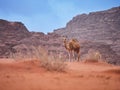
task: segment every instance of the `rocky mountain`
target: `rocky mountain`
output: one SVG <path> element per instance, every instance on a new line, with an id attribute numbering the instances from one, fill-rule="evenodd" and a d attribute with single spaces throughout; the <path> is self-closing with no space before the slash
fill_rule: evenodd
<path id="1" fill-rule="evenodd" d="M 23 38 L 30 37 L 31 36 L 29 32 L 25 26 L 20 22 L 11 22 L 4 20 L 0 19 L 0 57 L 5 57 L 12 51 L 14 50 L 11 48 L 19 44 L 19 41 L 23 39 Z"/>
<path id="2" fill-rule="evenodd" d="M 35 47 L 36 49 L 40 46 L 45 48 L 49 53 L 52 52 L 56 53 L 58 51 L 63 50 L 60 48 L 64 48 L 60 46 L 63 44 L 61 44 L 60 39 L 60 35 L 53 33 L 48 33 L 47 35 L 41 32 L 29 32 L 27 28 L 25 27 L 23 23 L 19 22 L 13 22 L 0 19 L 0 56 L 1 58 L 5 57 L 9 57 L 11 53 L 15 53 L 19 52 L 27 54 L 26 53 L 26 52 L 31 50 L 31 52 L 33 51 L 32 48 Z"/>
<path id="3" fill-rule="evenodd" d="M 64 36 L 68 36 L 70 38 L 77 38 L 81 43 L 81 53 L 84 54 L 90 49 L 92 49 L 99 50 L 104 58 L 105 59 L 109 62 L 112 63 L 119 63 L 120 65 L 120 5 L 119 7 L 115 7 L 108 10 L 95 12 L 92 12 L 88 14 L 83 14 L 75 16 L 75 17 L 66 24 L 66 27 L 54 30 L 54 33 Z"/>
<path id="4" fill-rule="evenodd" d="M 22 52 L 25 56 L 27 53 L 25 52 L 33 52 L 33 47 L 37 49 L 38 46 L 45 48 L 48 52 L 48 54 L 56 54 L 62 56 L 67 56 L 67 53 L 63 45 L 62 36 L 66 36 L 69 38 L 77 38 L 79 41 L 81 45 L 81 59 L 83 58 L 85 54 L 87 54 L 89 50 L 95 50 L 99 51 L 102 55 L 103 60 L 105 60 L 110 63 L 120 65 L 120 7 L 116 7 L 111 9 L 103 11 L 88 13 L 90 14 L 83 14 L 75 16 L 75 17 L 66 24 L 66 27 L 55 30 L 51 33 L 48 33 L 47 35 L 41 32 L 29 32 L 27 28 L 25 27 L 23 23 L 19 22 L 13 22 L 0 19 L 0 58 L 9 57 L 11 53 L 13 53 Z"/>

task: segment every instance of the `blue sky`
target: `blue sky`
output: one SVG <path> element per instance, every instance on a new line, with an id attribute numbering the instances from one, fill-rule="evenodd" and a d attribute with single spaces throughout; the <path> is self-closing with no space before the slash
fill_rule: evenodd
<path id="1" fill-rule="evenodd" d="M 63 27 L 65 27 L 66 23 L 70 20 L 75 16 L 79 14 L 92 12 L 104 10 L 108 9 L 113 7 L 120 6 L 120 0 L 0 0 L 0 19 L 4 19 L 10 21 L 19 21 L 23 23 L 28 29 L 30 31 L 45 32 L 43 33 L 51 32 L 55 29 Z"/>

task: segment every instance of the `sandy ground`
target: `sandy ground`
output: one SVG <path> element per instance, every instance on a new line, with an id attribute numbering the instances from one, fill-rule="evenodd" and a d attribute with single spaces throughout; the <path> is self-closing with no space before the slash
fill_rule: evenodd
<path id="1" fill-rule="evenodd" d="M 39 61 L 20 61 L 16 62 L 12 60 L 1 59 L 0 62 L 0 90 L 120 90 L 120 66 L 115 66 L 103 63 L 90 63 L 76 62 L 68 63 L 67 61 L 67 67 L 66 72 L 53 72 L 47 71 L 40 67 Z"/>

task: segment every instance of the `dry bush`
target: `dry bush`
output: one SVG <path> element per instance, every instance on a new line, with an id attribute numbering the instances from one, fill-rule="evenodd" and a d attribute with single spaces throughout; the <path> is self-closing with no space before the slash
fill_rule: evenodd
<path id="1" fill-rule="evenodd" d="M 86 54 L 84 58 L 85 62 L 97 62 L 101 60 L 101 56 L 102 56 L 100 52 L 98 51 L 93 50 L 90 50 L 89 49 L 88 54 Z"/>
<path id="2" fill-rule="evenodd" d="M 46 70 L 50 71 L 53 71 L 64 72 L 66 67 L 66 65 L 64 61 L 56 60 L 52 60 L 46 59 L 48 60 L 41 60 L 40 65 L 42 66 L 40 67 L 44 67 Z"/>
<path id="3" fill-rule="evenodd" d="M 52 71 L 56 71 L 60 72 L 65 71 L 66 65 L 63 58 L 62 59 L 60 54 L 57 56 L 53 55 L 55 54 L 51 55 L 48 55 L 47 51 L 44 49 L 40 47 L 30 46 L 28 47 L 30 48 L 26 47 L 26 51 L 19 50 L 19 51 L 15 53 L 11 53 L 10 58 L 13 58 L 15 60 L 39 60 L 40 62 L 40 66 L 46 69 L 47 70 Z"/>
<path id="4" fill-rule="evenodd" d="M 46 70 L 51 71 L 56 71 L 61 72 L 65 71 L 67 64 L 66 64 L 64 59 L 60 57 L 62 56 L 60 54 L 56 56 L 55 54 L 50 55 L 49 56 L 43 48 L 42 50 L 42 55 L 40 59 L 40 63 L 42 64 L 40 64 L 42 68 L 43 66 Z"/>

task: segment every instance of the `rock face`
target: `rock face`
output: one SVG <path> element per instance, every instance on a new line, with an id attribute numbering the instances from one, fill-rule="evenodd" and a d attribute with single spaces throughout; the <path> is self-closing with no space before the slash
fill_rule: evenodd
<path id="1" fill-rule="evenodd" d="M 63 50 L 62 43 L 61 45 L 60 39 L 60 35 L 53 33 L 48 33 L 46 36 L 44 33 L 40 32 L 29 32 L 25 26 L 20 22 L 11 22 L 4 20 L 1 19 L 0 22 L 0 56 L 1 58 L 8 57 L 9 57 L 11 53 L 14 53 L 21 52 L 26 54 L 26 52 L 31 50 L 31 52 L 33 51 L 32 48 L 38 47 L 40 46 L 45 48 L 49 53 L 52 52 L 56 53 L 58 51 Z"/>
<path id="2" fill-rule="evenodd" d="M 12 48 L 20 43 L 18 42 L 24 38 L 29 37 L 31 36 L 29 32 L 25 26 L 20 22 L 11 22 L 4 20 L 0 19 L 0 57 L 7 57 L 11 51 L 14 52 L 14 50 Z"/>
<path id="3" fill-rule="evenodd" d="M 80 41 L 81 47 L 81 59 L 91 49 L 99 51 L 102 55 L 102 58 L 108 62 L 114 64 L 119 64 L 120 66 L 120 7 L 116 7 L 108 10 L 97 12 L 91 12 L 93 13 L 79 15 L 75 17 L 67 23 L 66 27 L 55 30 L 54 31 L 53 33 L 48 33 L 47 35 L 41 32 L 29 32 L 25 26 L 20 22 L 11 22 L 4 20 L 0 19 L 0 58 L 9 57 L 11 53 L 15 53 L 21 51 L 26 55 L 27 50 L 28 52 L 32 52 L 33 51 L 33 47 L 37 49 L 36 47 L 44 47 L 48 52 L 50 54 L 52 53 L 57 54 L 63 57 L 64 55 L 66 58 L 67 53 L 63 45 L 62 37 L 60 36 L 68 36 L 68 38 L 76 38 Z"/>
<path id="4" fill-rule="evenodd" d="M 109 62 L 111 63 L 115 63 L 120 64 L 120 7 L 116 7 L 108 10 L 96 12 L 93 12 L 88 14 L 84 14 L 78 15 L 71 20 L 67 23 L 66 27 L 55 30 L 54 29 L 54 33 L 60 34 L 60 35 L 64 36 L 68 36 L 70 38 L 77 38 L 81 43 L 81 53 L 86 53 L 89 49 L 93 49 L 98 50 L 102 53 L 104 58 Z"/>

